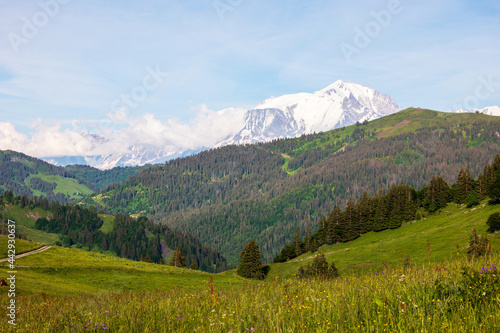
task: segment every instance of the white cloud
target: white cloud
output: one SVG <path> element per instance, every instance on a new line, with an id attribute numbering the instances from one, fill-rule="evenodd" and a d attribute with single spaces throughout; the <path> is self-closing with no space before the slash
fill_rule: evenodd
<path id="1" fill-rule="evenodd" d="M 35 134 L 30 138 L 24 134 L 18 132 L 12 123 L 0 122 L 0 149 L 4 150 L 8 149 L 22 152 L 31 156 L 40 157 L 75 156 L 92 156 L 131 152 L 131 147 L 136 146 L 158 150 L 180 151 L 215 146 L 215 144 L 238 132 L 243 127 L 245 110 L 241 108 L 230 108 L 218 111 L 209 110 L 206 105 L 201 105 L 195 118 L 188 123 L 183 123 L 177 120 L 169 119 L 161 122 L 152 112 L 136 118 L 127 115 L 123 110 L 108 114 L 106 118 L 96 122 L 91 123 L 74 120 L 71 129 L 62 129 L 60 122 L 50 126 L 46 121 L 39 119 L 32 124 Z M 82 132 L 83 124 L 88 130 Z"/>

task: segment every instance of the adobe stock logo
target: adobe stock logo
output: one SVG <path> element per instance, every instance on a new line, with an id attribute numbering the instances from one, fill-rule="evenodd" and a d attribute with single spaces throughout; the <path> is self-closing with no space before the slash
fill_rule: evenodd
<path id="1" fill-rule="evenodd" d="M 123 94 L 119 96 L 121 97 L 116 99 L 111 103 L 111 107 L 113 110 L 120 109 L 134 109 L 143 101 L 148 97 L 150 92 L 151 92 L 157 88 L 165 81 L 169 74 L 166 72 L 161 72 L 157 64 L 154 70 L 150 67 L 146 67 L 147 74 L 142 78 L 142 84 L 137 85 L 131 89 L 129 94 Z"/>
<path id="2" fill-rule="evenodd" d="M 40 10 L 34 13 L 30 20 L 26 17 L 22 17 L 23 24 L 21 28 L 21 33 L 19 34 L 11 32 L 7 36 L 12 48 L 16 54 L 19 52 L 19 47 L 24 44 L 28 44 L 32 39 L 36 37 L 40 30 L 48 24 L 50 20 L 59 14 L 61 6 L 70 2 L 70 0 L 43 0 L 38 2 Z"/>
<path id="3" fill-rule="evenodd" d="M 494 81 L 494 76 L 491 74 L 486 77 L 484 76 L 480 76 L 477 78 L 478 82 L 474 90 L 474 93 L 466 97 L 462 100 L 462 104 L 455 104 L 452 109 L 456 110 L 461 109 L 470 111 L 479 108 L 480 102 L 492 97 L 500 86 L 500 81 Z"/>
<path id="4" fill-rule="evenodd" d="M 353 55 L 361 54 L 361 50 L 369 46 L 373 40 L 379 36 L 385 28 L 386 29 L 390 24 L 394 16 L 400 14 L 404 9 L 399 0 L 390 0 L 387 5 L 386 8 L 379 11 L 371 11 L 370 14 L 373 19 L 367 22 L 362 28 L 358 27 L 354 28 L 354 35 L 352 44 L 345 42 L 340 43 L 340 48 L 347 62 L 351 63 Z"/>
<path id="5" fill-rule="evenodd" d="M 148 66 L 146 69 L 147 74 L 142 78 L 142 84 L 139 84 L 132 88 L 129 94 L 122 94 L 119 98 L 114 100 L 111 104 L 111 108 L 114 110 L 119 109 L 134 109 L 143 101 L 148 97 L 149 93 L 157 88 L 165 81 L 169 74 L 168 72 L 161 72 L 158 65 L 156 65 L 155 70 Z"/>
<path id="6" fill-rule="evenodd" d="M 224 16 L 226 12 L 235 10 L 236 7 L 240 6 L 243 1 L 244 0 L 213 0 L 212 4 L 218 15 L 220 20 L 222 21 L 224 20 Z"/>

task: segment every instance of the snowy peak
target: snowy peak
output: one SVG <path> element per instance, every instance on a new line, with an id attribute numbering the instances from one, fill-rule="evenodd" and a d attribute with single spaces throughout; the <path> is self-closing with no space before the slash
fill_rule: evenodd
<path id="1" fill-rule="evenodd" d="M 278 138 L 296 137 L 306 133 L 319 132 L 353 124 L 358 121 L 371 120 L 399 111 L 399 107 L 392 98 L 373 89 L 353 83 L 347 83 L 341 80 L 337 80 L 332 84 L 313 93 L 301 93 L 272 97 L 261 102 L 252 110 L 247 111 L 244 129 L 233 137 L 220 143 L 218 146 L 230 144 L 245 144 L 272 140 Z"/>

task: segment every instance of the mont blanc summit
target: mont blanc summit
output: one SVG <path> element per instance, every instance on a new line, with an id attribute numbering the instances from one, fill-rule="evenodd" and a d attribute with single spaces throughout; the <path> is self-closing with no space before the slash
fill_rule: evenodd
<path id="1" fill-rule="evenodd" d="M 154 146 L 132 145 L 128 148 L 128 152 L 111 152 L 94 156 L 80 156 L 76 159 L 72 157 L 44 158 L 48 162 L 61 165 L 69 164 L 63 162 L 78 160 L 81 165 L 83 161 L 88 165 L 102 169 L 108 169 L 118 166 L 134 166 L 138 165 L 162 163 L 171 159 L 194 154 L 205 149 L 234 144 L 246 144 L 273 140 L 279 138 L 288 138 L 316 132 L 320 132 L 354 124 L 359 121 L 372 120 L 397 112 L 399 108 L 394 99 L 371 88 L 339 80 L 325 88 L 312 93 L 298 93 L 269 98 L 262 101 L 254 108 L 244 111 L 240 120 L 221 122 L 232 125 L 221 126 L 220 130 L 223 138 L 212 146 L 188 147 L 177 146 L 171 142 L 164 142 L 160 140 Z M 91 138 L 91 145 L 100 145 L 107 140 L 97 136 Z M 218 117 L 231 117 L 230 113 L 218 113 Z"/>
<path id="2" fill-rule="evenodd" d="M 352 125 L 358 121 L 371 120 L 397 112 L 399 108 L 394 99 L 373 89 L 353 83 L 348 83 L 338 80 L 327 87 L 313 93 L 301 93 L 272 97 L 263 101 L 253 109 L 247 111 L 243 129 L 233 137 L 223 141 L 218 146 L 230 144 L 244 144 L 272 140 L 278 138 L 294 137 L 309 133 L 325 131 L 344 126 Z"/>

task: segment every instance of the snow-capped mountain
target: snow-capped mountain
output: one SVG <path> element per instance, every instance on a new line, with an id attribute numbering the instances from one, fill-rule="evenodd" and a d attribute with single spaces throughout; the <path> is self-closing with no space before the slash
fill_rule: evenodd
<path id="1" fill-rule="evenodd" d="M 243 129 L 236 135 L 219 143 L 218 146 L 233 144 L 245 144 L 272 140 L 278 138 L 294 137 L 309 133 L 325 131 L 344 126 L 352 125 L 358 121 L 371 120 L 397 112 L 399 108 L 394 99 L 375 90 L 353 83 L 348 83 L 338 80 L 329 86 L 313 93 L 301 93 L 266 99 L 253 109 L 247 111 Z"/>
<path id="2" fill-rule="evenodd" d="M 490 106 L 482 109 L 478 109 L 468 110 L 460 109 L 454 110 L 451 112 L 457 113 L 476 112 L 488 115 L 496 116 L 500 116 L 500 107 L 498 106 Z"/>
<path id="3" fill-rule="evenodd" d="M 338 80 L 327 87 L 313 93 L 301 93 L 285 95 L 276 98 L 272 97 L 261 102 L 254 108 L 244 111 L 244 115 L 238 122 L 222 122 L 233 124 L 220 129 L 224 139 L 212 145 L 190 149 L 159 143 L 155 147 L 138 145 L 128 147 L 125 152 L 121 152 L 91 156 L 78 156 L 42 158 L 46 161 L 57 165 L 80 164 L 86 164 L 101 169 L 110 169 L 117 166 L 131 166 L 162 163 L 171 159 L 192 155 L 206 149 L 233 144 L 245 144 L 299 136 L 303 134 L 325 131 L 344 126 L 352 125 L 358 121 L 371 120 L 397 112 L 399 108 L 394 99 L 373 89 L 353 83 L 348 83 Z M 93 148 L 106 144 L 108 140 L 95 135 L 87 134 L 85 137 Z M 229 115 L 219 113 L 218 117 L 229 117 Z"/>

